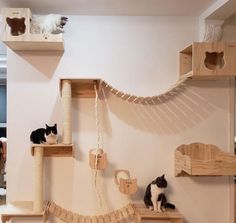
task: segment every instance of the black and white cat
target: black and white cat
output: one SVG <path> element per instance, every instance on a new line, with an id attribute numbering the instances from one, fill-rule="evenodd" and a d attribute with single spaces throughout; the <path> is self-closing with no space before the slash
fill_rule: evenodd
<path id="1" fill-rule="evenodd" d="M 32 132 L 30 136 L 30 140 L 35 144 L 56 144 L 57 142 L 57 124 L 56 124 L 53 126 L 48 126 L 46 123 L 46 128 L 40 128 Z"/>
<path id="2" fill-rule="evenodd" d="M 165 208 L 168 208 L 175 209 L 175 205 L 171 204 L 172 203 L 167 203 L 167 200 L 165 195 L 164 192 L 166 187 L 167 189 L 167 182 L 165 178 L 165 175 L 161 175 L 163 176 L 158 177 L 147 186 L 144 198 L 144 202 L 146 206 L 147 207 L 152 210 L 159 212 L 161 212 L 165 211 Z"/>

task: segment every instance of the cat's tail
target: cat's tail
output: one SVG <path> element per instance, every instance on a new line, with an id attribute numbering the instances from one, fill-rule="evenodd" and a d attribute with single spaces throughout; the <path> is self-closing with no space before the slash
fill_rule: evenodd
<path id="1" fill-rule="evenodd" d="M 165 208 L 175 209 L 175 205 L 170 203 L 166 203 L 165 206 Z"/>

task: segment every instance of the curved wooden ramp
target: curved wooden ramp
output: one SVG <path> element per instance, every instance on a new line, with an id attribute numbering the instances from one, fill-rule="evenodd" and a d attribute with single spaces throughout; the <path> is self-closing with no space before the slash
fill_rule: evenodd
<path id="1" fill-rule="evenodd" d="M 133 218 L 135 214 L 135 209 L 133 205 L 134 204 L 128 204 L 125 206 L 112 212 L 102 215 L 91 216 L 87 216 L 76 213 L 74 213 L 61 207 L 53 202 L 48 202 L 46 206 L 45 213 L 45 217 L 46 215 L 45 221 L 47 218 L 48 214 L 51 214 L 58 218 L 64 222 L 69 223 L 116 223 L 123 220 L 131 218 Z"/>
<path id="2" fill-rule="evenodd" d="M 180 93 L 183 89 L 184 87 L 184 83 L 191 75 L 185 74 L 187 75 L 182 75 L 180 79 L 172 86 L 164 92 L 158 95 L 148 97 L 144 97 L 130 94 L 123 92 L 115 88 L 107 82 L 101 79 L 88 79 L 66 78 L 62 78 L 60 81 L 60 85 L 61 95 L 62 93 L 62 82 L 66 80 L 71 82 L 71 91 L 72 97 L 89 98 L 95 98 L 95 92 L 94 87 L 96 84 L 99 94 L 100 95 L 104 95 L 106 91 L 110 92 L 123 100 L 127 101 L 131 103 L 147 105 L 154 105 L 158 104 L 163 103 Z"/>

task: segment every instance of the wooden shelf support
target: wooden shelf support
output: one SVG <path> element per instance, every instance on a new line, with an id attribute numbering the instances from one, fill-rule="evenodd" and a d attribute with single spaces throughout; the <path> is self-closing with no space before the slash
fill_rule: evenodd
<path id="1" fill-rule="evenodd" d="M 43 144 L 32 144 L 31 149 L 31 155 L 34 156 L 35 152 L 35 148 L 38 147 L 42 147 L 43 149 L 43 156 L 46 157 L 72 157 L 73 155 L 73 145 L 71 144 L 66 145 L 64 144 L 55 144 L 51 145 Z"/>
<path id="2" fill-rule="evenodd" d="M 33 210 L 33 206 L 34 206 L 32 201 L 17 201 L 9 204 L 5 207 L 1 214 L 1 219 L 2 223 L 7 223 L 5 222 L 11 221 L 12 218 L 22 218 L 31 217 L 29 218 L 35 217 L 39 218 L 39 217 L 43 218 L 45 214 L 44 211 L 43 211 L 39 213 L 35 213 Z"/>
<path id="3" fill-rule="evenodd" d="M 65 80 L 70 81 L 71 85 L 71 93 L 72 97 L 87 98 L 95 98 L 95 94 L 94 85 L 95 83 L 97 85 L 98 93 L 100 90 L 101 79 L 95 79 L 97 78 L 91 79 L 87 79 L 69 78 L 64 78 L 60 80 L 60 85 L 61 97 L 63 93 L 63 83 Z"/>

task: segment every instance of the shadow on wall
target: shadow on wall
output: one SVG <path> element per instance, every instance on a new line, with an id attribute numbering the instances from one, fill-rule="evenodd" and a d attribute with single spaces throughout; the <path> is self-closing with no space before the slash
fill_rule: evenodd
<path id="1" fill-rule="evenodd" d="M 17 51 L 17 54 L 23 58 L 28 62 L 40 72 L 45 75 L 48 79 L 51 79 L 57 67 L 64 52 L 65 51 Z"/>
<path id="2" fill-rule="evenodd" d="M 201 122 L 207 119 L 216 108 L 217 107 L 224 109 L 224 95 L 220 98 L 219 92 L 224 91 L 228 85 L 228 81 L 217 81 L 202 84 L 202 81 L 188 81 L 184 88 L 175 95 L 163 102 L 153 105 L 147 105 L 131 103 L 123 100 L 117 97 L 113 94 L 111 92 L 105 91 L 105 106 L 122 121 L 138 129 L 145 131 L 161 134 L 176 134 L 193 127 L 197 125 Z M 110 128 L 103 128 L 109 135 Z"/>

